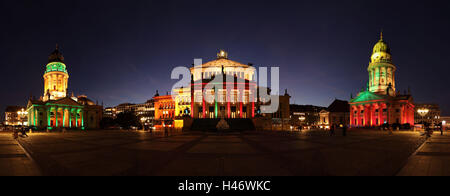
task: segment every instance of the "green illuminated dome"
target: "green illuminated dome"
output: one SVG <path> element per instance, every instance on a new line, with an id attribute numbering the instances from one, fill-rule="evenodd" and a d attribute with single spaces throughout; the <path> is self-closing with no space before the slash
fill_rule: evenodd
<path id="1" fill-rule="evenodd" d="M 373 54 L 377 53 L 382 52 L 386 53 L 391 54 L 391 52 L 390 48 L 386 42 L 385 43 L 383 39 L 383 35 L 381 32 L 381 38 L 379 42 L 375 45 L 373 50 Z"/>
<path id="2" fill-rule="evenodd" d="M 64 63 L 64 57 L 60 51 L 59 52 L 59 48 L 57 44 L 55 51 L 50 54 L 49 59 L 49 63 L 56 62 Z"/>
<path id="3" fill-rule="evenodd" d="M 45 73 L 54 72 L 63 72 L 67 74 L 67 71 L 66 66 L 64 62 L 64 57 L 60 51 L 58 46 L 57 44 L 55 51 L 50 54 L 48 62 L 50 62 L 46 65 L 46 69 Z"/>

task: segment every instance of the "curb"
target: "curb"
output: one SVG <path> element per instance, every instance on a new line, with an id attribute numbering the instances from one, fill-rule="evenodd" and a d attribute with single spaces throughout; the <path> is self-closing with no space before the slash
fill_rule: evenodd
<path id="1" fill-rule="evenodd" d="M 401 168 L 396 172 L 395 176 L 399 176 L 400 172 L 403 170 L 413 157 L 417 156 L 419 153 L 425 146 L 429 140 L 430 138 L 426 139 L 424 140 L 424 141 L 411 156 L 406 160 Z M 426 138 L 426 136 L 424 137 Z"/>
<path id="2" fill-rule="evenodd" d="M 33 155 L 32 157 L 33 152 L 24 147 L 20 138 L 19 138 L 15 141 L 17 141 L 19 147 L 23 150 L 27 157 L 32 163 L 33 164 L 34 164 L 38 170 L 39 176 L 43 176 L 43 174 L 41 166 L 38 164 L 37 163 L 33 157 Z"/>

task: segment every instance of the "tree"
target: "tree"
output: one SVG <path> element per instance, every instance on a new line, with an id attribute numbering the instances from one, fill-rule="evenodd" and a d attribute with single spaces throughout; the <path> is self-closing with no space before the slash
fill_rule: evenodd
<path id="1" fill-rule="evenodd" d="M 116 125 L 116 123 L 114 119 L 109 117 L 105 117 L 101 119 L 100 124 L 101 129 L 107 129 Z"/>
<path id="2" fill-rule="evenodd" d="M 125 129 L 129 129 L 132 127 L 139 127 L 140 125 L 139 119 L 138 118 L 134 113 L 130 112 L 124 112 L 117 115 L 116 123 L 122 128 Z"/>

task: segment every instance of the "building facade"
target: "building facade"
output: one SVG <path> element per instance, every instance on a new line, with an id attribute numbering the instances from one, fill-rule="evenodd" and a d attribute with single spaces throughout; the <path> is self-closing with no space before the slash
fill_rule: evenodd
<path id="1" fill-rule="evenodd" d="M 209 119 L 222 118 L 232 119 L 235 118 L 251 118 L 255 117 L 255 101 L 250 101 L 256 99 L 257 95 L 257 85 L 255 81 L 254 82 L 256 69 L 252 66 L 239 63 L 228 59 L 228 53 L 222 50 L 217 55 L 217 59 L 213 61 L 200 65 L 191 68 L 191 73 L 192 77 L 190 89 L 191 118 L 211 118 Z"/>
<path id="2" fill-rule="evenodd" d="M 124 103 L 114 107 L 108 107 L 104 109 L 104 117 L 109 118 L 116 119 L 119 114 L 122 113 L 129 112 L 135 114 L 141 122 L 142 123 L 147 126 L 151 126 L 154 124 L 155 116 L 155 102 L 153 99 L 149 100 L 144 103 L 138 104 Z"/>
<path id="3" fill-rule="evenodd" d="M 256 80 L 256 68 L 249 64 L 245 65 L 228 59 L 228 53 L 222 50 L 217 55 L 217 59 L 203 64 L 194 66 L 190 68 L 191 76 L 191 81 L 189 85 L 179 88 L 173 90 L 173 94 L 169 95 L 161 96 L 157 93 L 153 99 L 155 100 L 155 119 L 161 121 L 163 126 L 173 121 L 175 126 L 183 124 L 180 119 L 188 117 L 192 119 L 251 119 L 260 116 L 267 117 L 279 121 L 281 125 L 285 120 L 287 125 L 290 119 L 290 110 L 289 105 L 290 97 L 287 92 L 283 95 L 271 95 L 270 89 L 266 88 L 258 88 Z M 279 98 L 279 104 L 277 112 L 267 114 L 262 111 L 263 107 L 270 104 L 270 99 L 276 96 Z M 260 99 L 261 90 L 266 91 L 268 95 Z"/>
<path id="4" fill-rule="evenodd" d="M 315 128 L 320 126 L 320 112 L 326 108 L 324 107 L 308 105 L 291 105 L 290 107 L 291 119 L 291 124 L 296 127 L 300 127 Z"/>
<path id="5" fill-rule="evenodd" d="M 383 39 L 383 35 L 381 33 L 381 39 L 375 46 L 371 57 L 371 61 L 368 68 L 369 78 L 367 89 L 360 92 L 357 97 L 350 101 L 350 125 L 354 127 L 366 127 L 381 126 L 385 124 L 405 124 L 414 125 L 414 112 L 415 108 L 412 96 L 409 92 L 402 95 L 396 91 L 396 86 L 395 75 L 396 67 L 393 63 L 390 49 L 388 45 Z"/>
<path id="6" fill-rule="evenodd" d="M 338 100 L 336 99 L 329 107 L 325 109 L 320 112 L 320 124 L 321 128 L 329 129 L 332 126 L 348 126 L 348 125 L 350 121 L 350 106 L 348 101 Z"/>
<path id="7" fill-rule="evenodd" d="M 44 96 L 37 100 L 30 98 L 27 107 L 29 125 L 39 129 L 44 129 L 51 130 L 60 128 L 77 129 L 96 129 L 100 127 L 100 123 L 103 111 L 103 107 L 96 104 L 85 96 L 84 95 L 76 97 L 73 94 L 69 97 L 67 93 L 69 75 L 64 61 L 64 57 L 57 46 L 55 51 L 50 54 L 48 63 L 44 73 Z"/>
<path id="8" fill-rule="evenodd" d="M 426 123 L 430 125 L 437 125 L 442 122 L 441 117 L 441 112 L 440 108 L 438 104 L 416 104 L 415 113 L 415 123 L 418 124 L 422 124 Z"/>
<path id="9" fill-rule="evenodd" d="M 27 119 L 28 114 L 25 107 L 19 106 L 8 106 L 5 111 L 5 120 L 4 125 L 9 126 L 27 126 L 28 124 L 28 117 Z"/>

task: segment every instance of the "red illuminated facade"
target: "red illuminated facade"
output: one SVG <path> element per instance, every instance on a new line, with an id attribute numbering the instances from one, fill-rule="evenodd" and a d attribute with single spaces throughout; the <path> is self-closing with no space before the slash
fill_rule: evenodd
<path id="1" fill-rule="evenodd" d="M 369 74 L 369 80 L 367 89 L 359 93 L 358 96 L 350 101 L 350 125 L 354 127 L 368 127 L 381 126 L 385 124 L 405 124 L 414 125 L 414 116 L 415 108 L 412 96 L 410 92 L 402 94 L 396 91 L 395 75 L 396 67 L 392 62 L 390 49 L 387 43 L 383 39 L 382 34 L 380 41 L 375 45 L 368 70 Z"/>

